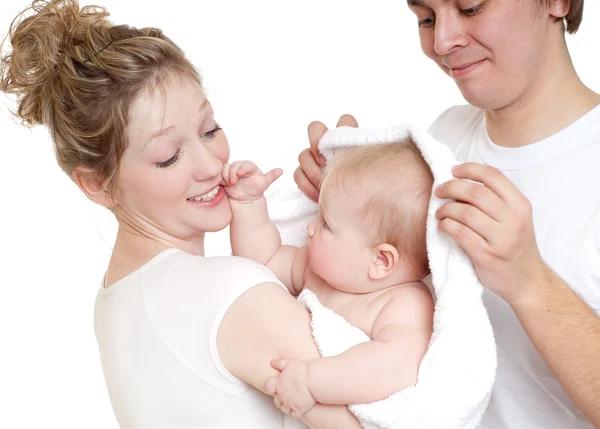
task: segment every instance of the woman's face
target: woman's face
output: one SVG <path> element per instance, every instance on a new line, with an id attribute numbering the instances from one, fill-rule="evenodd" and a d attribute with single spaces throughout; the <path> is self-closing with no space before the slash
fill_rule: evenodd
<path id="1" fill-rule="evenodd" d="M 203 240 L 204 232 L 217 231 L 226 227 L 231 221 L 231 211 L 227 197 L 221 185 L 223 164 L 228 161 L 230 152 L 227 138 L 215 121 L 212 107 L 200 86 L 192 80 L 172 76 L 149 93 L 141 95 L 132 105 L 127 133 L 128 144 L 120 166 L 118 188 L 115 198 L 117 205 L 114 211 L 120 222 L 125 222 L 143 234 L 156 235 L 165 240 L 181 240 L 188 241 Z"/>

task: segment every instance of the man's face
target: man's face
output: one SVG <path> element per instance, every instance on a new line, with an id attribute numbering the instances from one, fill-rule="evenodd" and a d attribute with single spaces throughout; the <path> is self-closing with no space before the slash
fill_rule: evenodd
<path id="1" fill-rule="evenodd" d="M 485 109 L 500 109 L 521 100 L 531 90 L 544 84 L 545 75 L 552 66 L 549 53 L 558 51 L 556 45 L 562 38 L 557 36 L 557 26 L 561 25 L 538 0 L 408 0 L 408 5 L 418 19 L 420 40 L 423 52 L 454 80 L 465 98 L 470 104 Z"/>

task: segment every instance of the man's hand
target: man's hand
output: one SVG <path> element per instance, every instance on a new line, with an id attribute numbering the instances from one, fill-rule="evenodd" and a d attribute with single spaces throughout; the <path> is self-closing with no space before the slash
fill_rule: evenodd
<path id="1" fill-rule="evenodd" d="M 310 392 L 308 384 L 308 362 L 281 359 L 270 362 L 274 369 L 281 371 L 280 375 L 267 381 L 266 389 L 267 393 L 274 395 L 274 403 L 283 413 L 288 414 L 295 418 L 299 418 L 311 409 L 316 403 Z"/>
<path id="2" fill-rule="evenodd" d="M 232 200 L 239 201 L 254 201 L 262 197 L 267 188 L 278 178 L 282 175 L 282 169 L 274 169 L 264 174 L 261 171 L 255 164 L 249 161 L 237 161 L 231 164 L 228 163 L 224 164 L 222 173 L 224 189 L 227 194 Z"/>
<path id="3" fill-rule="evenodd" d="M 492 167 L 474 163 L 467 163 L 454 167 L 453 172 L 455 179 L 441 185 L 435 190 L 437 197 L 457 200 L 445 204 L 437 212 L 439 229 L 453 237 L 469 255 L 484 286 L 503 298 L 511 305 L 537 291 L 536 287 L 542 285 L 549 269 L 542 260 L 535 238 L 531 205 L 528 199 L 498 170 Z"/>
<path id="4" fill-rule="evenodd" d="M 303 150 L 300 154 L 298 158 L 300 165 L 294 172 L 294 179 L 300 190 L 315 202 L 318 200 L 318 195 L 321 178 L 321 172 L 326 163 L 325 160 L 318 150 L 318 144 L 322 137 L 329 130 L 322 122 L 316 121 L 308 125 L 308 135 L 310 144 L 310 148 Z M 336 127 L 347 126 L 354 127 L 358 127 L 358 123 L 353 116 L 347 114 L 341 116 L 337 123 Z"/>

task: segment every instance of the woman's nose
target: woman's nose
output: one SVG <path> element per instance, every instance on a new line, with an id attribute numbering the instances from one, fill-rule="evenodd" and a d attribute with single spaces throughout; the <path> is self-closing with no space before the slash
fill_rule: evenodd
<path id="1" fill-rule="evenodd" d="M 214 177 L 222 173 L 223 165 L 222 161 L 210 151 L 205 148 L 202 148 L 197 156 L 196 156 L 194 161 L 195 165 L 195 172 L 194 176 L 197 181 L 203 181 Z"/>

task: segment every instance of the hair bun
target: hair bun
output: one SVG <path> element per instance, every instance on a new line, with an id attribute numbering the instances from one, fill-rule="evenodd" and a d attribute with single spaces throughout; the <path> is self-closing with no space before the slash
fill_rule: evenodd
<path id="1" fill-rule="evenodd" d="M 105 19 L 109 14 L 105 9 L 95 6 L 85 6 L 81 11 L 77 0 L 54 0 L 50 1 L 35 1 L 13 20 L 7 37 L 12 47 L 12 52 L 3 54 L 0 59 L 0 90 L 18 96 L 18 115 L 27 125 L 46 124 L 45 115 L 50 112 L 46 107 L 48 103 L 59 102 L 59 95 L 67 77 L 75 72 L 74 61 L 82 62 L 92 57 L 108 37 L 108 30 L 110 23 Z"/>

